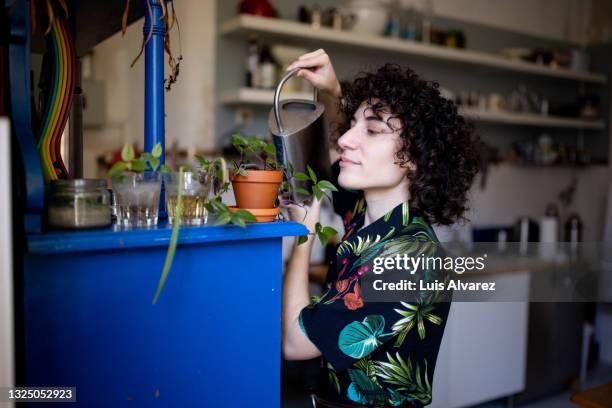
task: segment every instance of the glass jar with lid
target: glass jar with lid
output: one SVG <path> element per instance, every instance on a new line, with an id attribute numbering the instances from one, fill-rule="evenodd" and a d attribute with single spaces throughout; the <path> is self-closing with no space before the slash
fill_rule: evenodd
<path id="1" fill-rule="evenodd" d="M 51 181 L 47 213 L 49 226 L 55 228 L 66 228 L 73 229 L 103 227 L 111 224 L 111 218 L 110 195 L 107 189 L 106 180 L 100 179 L 63 179 Z"/>

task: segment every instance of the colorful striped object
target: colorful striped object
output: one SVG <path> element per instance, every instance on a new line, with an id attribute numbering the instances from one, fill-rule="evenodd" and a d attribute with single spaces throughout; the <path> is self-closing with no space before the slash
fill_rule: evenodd
<path id="1" fill-rule="evenodd" d="M 53 66 L 53 80 L 38 136 L 38 148 L 42 163 L 44 179 L 47 183 L 51 180 L 68 177 L 68 172 L 62 159 L 60 152 L 61 137 L 70 111 L 76 78 L 76 53 L 74 43 L 71 36 L 69 27 L 66 19 L 56 16 L 51 23 L 51 30 L 46 36 L 52 54 Z"/>

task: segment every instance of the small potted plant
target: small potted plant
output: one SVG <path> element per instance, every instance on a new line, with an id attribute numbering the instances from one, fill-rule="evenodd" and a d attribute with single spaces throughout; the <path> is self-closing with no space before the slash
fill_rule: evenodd
<path id="1" fill-rule="evenodd" d="M 289 162 L 286 166 L 277 162 L 275 145 L 259 139 L 255 136 L 246 136 L 235 134 L 232 138 L 232 143 L 240 155 L 239 161 L 233 161 L 233 168 L 231 178 L 237 205 L 228 209 L 232 211 L 246 210 L 254 215 L 258 221 L 273 221 L 280 212 L 280 208 L 275 206 L 276 199 L 280 193 L 286 196 L 291 196 L 292 190 L 292 185 L 289 181 L 293 179 L 304 182 L 310 189 L 299 187 L 295 188 L 295 191 L 306 197 L 314 197 L 319 200 L 326 195 L 325 191 L 337 191 L 336 187 L 330 182 L 326 180 L 319 180 L 311 167 L 307 166 L 304 172 L 296 171 Z M 330 238 L 337 234 L 336 229 L 316 223 L 315 233 L 324 246 Z M 305 242 L 307 237 L 300 237 L 299 243 Z M 257 162 L 248 161 L 249 156 Z M 299 205 L 304 205 L 290 200 L 289 201 Z"/>
<path id="2" fill-rule="evenodd" d="M 156 225 L 158 221 L 158 214 L 161 186 L 161 173 L 169 171 L 165 165 L 160 165 L 160 159 L 162 152 L 161 144 L 157 143 L 150 153 L 146 152 L 137 157 L 131 144 L 124 145 L 121 154 L 121 160 L 115 163 L 108 172 L 108 176 L 112 181 L 112 187 L 115 195 L 118 224 L 127 227 L 148 227 Z"/>
<path id="3" fill-rule="evenodd" d="M 240 209 L 248 210 L 260 221 L 273 221 L 281 210 L 275 204 L 284 175 L 283 168 L 276 160 L 276 150 L 274 144 L 266 142 L 254 136 L 244 136 L 236 134 L 232 138 L 232 143 L 240 155 L 238 161 L 232 161 L 234 167 L 230 176 L 236 201 L 236 207 L 230 207 L 231 212 Z"/>

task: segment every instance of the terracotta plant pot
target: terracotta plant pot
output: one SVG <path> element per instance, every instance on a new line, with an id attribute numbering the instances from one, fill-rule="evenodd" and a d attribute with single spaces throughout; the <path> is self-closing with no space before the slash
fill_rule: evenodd
<path id="1" fill-rule="evenodd" d="M 240 208 L 250 212 L 254 215 L 258 222 L 270 222 L 275 220 L 277 216 L 280 212 L 280 207 L 273 207 L 275 208 L 261 209 L 254 209 Z M 232 212 L 236 212 L 239 208 L 235 206 L 229 206 L 229 210 Z"/>
<path id="2" fill-rule="evenodd" d="M 283 179 L 283 174 L 282 170 L 247 170 L 247 176 L 236 175 L 231 178 L 237 206 L 238 208 L 249 209 L 270 209 L 275 206 L 275 202 L 279 192 L 280 185 Z"/>

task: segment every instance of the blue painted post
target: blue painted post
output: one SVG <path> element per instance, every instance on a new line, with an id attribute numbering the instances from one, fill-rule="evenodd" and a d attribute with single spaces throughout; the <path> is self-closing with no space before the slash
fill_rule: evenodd
<path id="1" fill-rule="evenodd" d="M 150 151 L 159 142 L 165 151 L 164 133 L 165 135 L 164 117 L 165 113 L 164 100 L 164 41 L 165 31 L 162 18 L 163 11 L 159 0 L 143 0 L 149 3 L 149 6 L 152 11 L 151 16 L 146 12 L 147 8 L 145 6 L 145 21 L 143 33 L 146 39 L 152 24 L 152 35 L 145 48 L 145 122 L 144 127 L 145 133 L 144 137 L 145 151 Z M 165 154 L 162 154 L 161 163 L 164 163 Z"/>
<path id="2" fill-rule="evenodd" d="M 146 40 L 151 29 L 151 37 L 145 46 L 145 100 L 144 149 L 149 153 L 158 142 L 162 147 L 162 154 L 160 158 L 160 164 L 165 163 L 165 125 L 164 82 L 164 45 L 165 29 L 162 18 L 163 12 L 161 2 L 166 0 L 145 0 L 145 21 L 143 33 Z M 159 205 L 160 217 L 165 218 L 165 194 L 162 186 Z M 151 13 L 146 11 L 150 9 Z"/>

